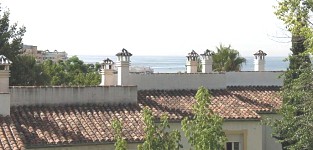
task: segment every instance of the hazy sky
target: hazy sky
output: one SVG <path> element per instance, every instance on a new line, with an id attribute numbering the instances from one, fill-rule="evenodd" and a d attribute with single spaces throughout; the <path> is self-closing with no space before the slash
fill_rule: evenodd
<path id="1" fill-rule="evenodd" d="M 277 2 L 273 0 L 156 0 L 154 1 L 148 0 L 57 0 L 1 0 L 1 7 L 8 8 L 11 14 L 10 18 L 12 22 L 18 22 L 18 24 L 26 26 L 27 31 L 24 37 L 24 44 L 35 45 L 41 50 L 53 50 L 66 51 L 70 55 L 113 55 L 125 48 L 135 55 L 185 55 L 193 49 L 200 54 L 206 49 L 215 50 L 218 45 L 222 43 L 226 45 L 231 44 L 233 48 L 238 49 L 242 56 L 250 56 L 260 49 L 268 53 L 269 56 L 287 56 L 289 53 L 290 43 L 288 38 L 279 39 L 274 37 L 287 35 L 288 34 L 284 29 L 284 25 L 275 17 L 273 7 Z"/>

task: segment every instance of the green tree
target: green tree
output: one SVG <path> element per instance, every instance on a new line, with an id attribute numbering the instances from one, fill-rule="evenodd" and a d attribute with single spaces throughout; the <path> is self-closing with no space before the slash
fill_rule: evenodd
<path id="1" fill-rule="evenodd" d="M 15 57 L 14 65 L 11 68 L 11 74 L 10 85 L 28 86 L 39 85 L 47 85 L 48 83 L 48 76 L 43 70 L 43 68 L 41 64 L 37 64 L 35 58 L 31 56 L 19 55 Z"/>
<path id="2" fill-rule="evenodd" d="M 184 131 L 187 138 L 189 142 L 195 149 L 196 150 L 213 150 L 224 149 L 224 146 L 226 139 L 225 133 L 222 131 L 223 118 L 213 113 L 213 112 L 210 108 L 209 110 L 210 101 L 210 97 L 211 97 L 208 91 L 208 90 L 203 87 L 200 87 L 197 92 L 195 97 L 197 102 L 195 103 L 193 107 L 193 111 L 194 115 L 192 119 L 186 118 L 183 119 L 182 124 L 182 130 Z"/>
<path id="3" fill-rule="evenodd" d="M 25 31 L 26 33 L 26 28 L 23 26 L 18 28 L 17 23 L 10 25 L 10 20 L 9 18 L 10 14 L 8 10 L 3 10 L 0 4 L 0 54 L 5 56 L 14 62 L 17 55 L 21 53 L 20 49 L 21 50 L 23 46 L 22 41 Z"/>
<path id="4" fill-rule="evenodd" d="M 62 61 L 55 63 L 54 63 L 50 60 L 43 62 L 43 69 L 45 73 L 49 75 L 48 77 L 49 85 L 97 85 L 99 84 L 101 79 L 98 71 L 100 67 L 98 63 L 94 65 L 95 64 L 86 64 L 76 56 L 73 56 L 64 62 Z"/>
<path id="5" fill-rule="evenodd" d="M 313 125 L 312 127 L 313 121 L 313 103 L 312 99 L 313 95 L 313 79 L 312 73 L 313 75 L 311 64 L 304 62 L 299 69 L 289 70 L 285 73 L 285 76 L 291 76 L 296 73 L 298 77 L 289 81 L 284 83 L 283 90 L 282 89 L 283 104 L 281 108 L 278 112 L 282 117 L 282 119 L 277 119 L 271 124 L 273 128 L 273 137 L 277 139 L 282 145 L 283 149 L 290 149 L 294 150 L 301 149 L 313 149 L 313 131 L 312 133 Z M 299 75 L 298 72 L 302 72 Z"/>
<path id="6" fill-rule="evenodd" d="M 90 72 L 86 73 L 85 77 L 85 81 L 84 84 L 87 85 L 99 85 L 99 84 L 101 80 L 100 74 L 98 72 L 94 71 L 92 72 Z"/>
<path id="7" fill-rule="evenodd" d="M 239 56 L 239 52 L 231 47 L 230 45 L 227 47 L 220 44 L 219 48 L 218 46 L 217 49 L 217 54 L 216 52 L 214 56 L 213 54 L 213 70 L 216 71 L 240 71 L 242 64 L 246 62 L 246 59 L 242 57 Z"/>
<path id="8" fill-rule="evenodd" d="M 283 101 L 282 106 L 278 112 L 282 118 L 273 120 L 270 124 L 273 129 L 272 135 L 281 143 L 284 150 L 291 149 L 313 149 L 312 142 L 313 144 L 313 134 L 312 129 L 313 120 L 312 101 L 313 91 L 312 86 L 312 68 L 311 63 L 307 54 L 307 50 L 312 52 L 312 30 L 310 26 L 310 17 L 309 13 L 312 11 L 313 1 L 309 0 L 284 0 L 279 2 L 275 13 L 277 17 L 285 23 L 287 30 L 291 32 L 292 37 L 291 40 L 292 44 L 291 49 L 292 53 L 289 57 L 290 64 L 288 69 L 284 74 L 284 84 L 282 90 L 282 95 Z"/>
<path id="9" fill-rule="evenodd" d="M 176 150 L 183 147 L 180 143 L 179 143 L 181 139 L 181 136 L 178 130 L 168 131 L 170 128 L 168 121 L 168 116 L 167 114 L 163 114 L 160 121 L 161 121 L 159 125 L 155 124 L 154 122 L 155 118 L 153 117 L 152 112 L 148 108 L 144 108 L 143 111 L 143 116 L 144 122 L 146 126 L 144 130 L 145 130 L 145 140 L 143 144 L 142 145 L 138 145 L 138 149 L 141 150 Z"/>
<path id="10" fill-rule="evenodd" d="M 68 81 L 69 83 L 69 78 L 65 69 L 64 63 L 60 62 L 58 63 L 54 63 L 50 60 L 45 60 L 47 61 L 44 61 L 42 65 L 43 65 L 43 69 L 46 75 L 47 73 L 48 77 L 48 85 L 67 85 Z"/>
<path id="11" fill-rule="evenodd" d="M 64 65 L 66 71 L 68 75 L 68 85 L 97 85 L 99 84 L 101 79 L 97 69 L 99 69 L 100 68 L 95 68 L 99 65 L 86 64 L 76 56 L 73 56 L 67 60 Z"/>
<path id="12" fill-rule="evenodd" d="M 279 19 L 283 21 L 286 26 L 286 28 L 291 34 L 293 39 L 292 40 L 295 41 L 294 39 L 298 39 L 300 43 L 304 44 L 308 51 L 313 52 L 313 35 L 312 28 L 311 15 L 313 7 L 313 1 L 311 0 L 282 0 L 278 2 L 278 6 L 275 6 L 276 9 L 275 14 L 278 18 Z M 292 50 L 294 54 L 298 53 Z"/>
<path id="13" fill-rule="evenodd" d="M 114 138 L 116 142 L 115 141 L 114 147 L 115 145 L 115 150 L 126 150 L 127 148 L 127 144 L 126 140 L 123 139 L 122 134 L 122 124 L 118 119 L 114 119 L 112 123 L 112 127 L 113 127 L 115 133 L 114 134 Z"/>

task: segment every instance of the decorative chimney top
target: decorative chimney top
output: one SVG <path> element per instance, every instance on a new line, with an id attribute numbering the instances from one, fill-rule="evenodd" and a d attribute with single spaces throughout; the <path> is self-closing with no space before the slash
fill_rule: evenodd
<path id="1" fill-rule="evenodd" d="M 116 54 L 117 57 L 117 61 L 120 62 L 129 63 L 130 61 L 130 57 L 133 55 L 129 52 L 124 48 L 123 47 L 122 51 Z"/>
<path id="2" fill-rule="evenodd" d="M 101 69 L 112 69 L 112 67 L 114 64 L 114 63 L 111 59 L 107 58 L 108 59 L 105 59 L 101 61 L 100 60 Z"/>
<path id="3" fill-rule="evenodd" d="M 13 63 L 7 58 L 3 55 L 0 55 L 0 65 L 9 65 Z"/>
<path id="4" fill-rule="evenodd" d="M 132 56 L 132 53 L 128 52 L 124 47 L 121 52 L 117 53 L 116 56 Z"/>
<path id="5" fill-rule="evenodd" d="M 186 56 L 188 61 L 196 61 L 199 56 L 193 49 L 189 54 L 188 52 L 188 56 Z"/>
<path id="6" fill-rule="evenodd" d="M 264 59 L 264 58 L 267 54 L 261 50 L 260 50 L 254 54 L 256 60 L 259 55 L 260 59 Z"/>
<path id="7" fill-rule="evenodd" d="M 10 60 L 3 55 L 0 55 L 0 66 L 4 66 L 4 70 L 9 70 L 9 67 L 12 63 Z"/>
<path id="8" fill-rule="evenodd" d="M 200 54 L 200 57 L 201 55 L 204 59 L 206 56 L 211 56 L 215 55 L 214 51 L 212 51 L 208 49 L 206 50 L 205 50 L 203 54 Z"/>
<path id="9" fill-rule="evenodd" d="M 108 58 L 106 59 L 105 59 L 101 61 L 100 62 L 101 66 L 102 64 L 105 65 L 103 64 L 107 65 L 105 64 L 112 65 L 115 63 L 110 59 Z"/>

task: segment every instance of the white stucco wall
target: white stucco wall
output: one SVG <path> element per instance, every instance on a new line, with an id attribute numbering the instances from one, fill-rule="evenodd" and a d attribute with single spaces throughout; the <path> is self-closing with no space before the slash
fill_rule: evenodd
<path id="1" fill-rule="evenodd" d="M 265 71 L 265 59 L 261 59 L 258 55 L 256 60 L 255 58 L 254 61 L 254 71 Z"/>
<path id="2" fill-rule="evenodd" d="M 264 125 L 263 126 L 263 131 L 264 135 L 263 133 L 264 149 L 262 150 L 281 150 L 282 148 L 281 144 L 279 142 L 278 143 L 276 139 L 271 136 L 272 132 L 272 128 L 268 126 Z M 265 119 L 266 118 L 276 119 L 280 119 L 281 117 L 277 114 L 261 114 L 261 117 Z"/>
<path id="3" fill-rule="evenodd" d="M 188 61 L 187 59 L 186 64 L 186 69 L 187 73 L 197 73 L 197 69 L 198 63 L 197 61 Z"/>
<path id="4" fill-rule="evenodd" d="M 210 58 L 208 59 L 203 59 L 201 60 L 202 68 L 202 73 L 211 73 L 213 69 L 212 70 L 213 59 L 212 61 L 212 56 L 207 56 L 205 56 Z"/>
<path id="5" fill-rule="evenodd" d="M 200 85 L 210 89 L 224 89 L 228 86 L 283 86 L 283 79 L 278 77 L 284 72 L 278 71 L 260 72 L 256 72 L 250 71 L 252 72 L 237 72 L 215 73 L 196 73 L 192 74 L 186 73 L 171 73 L 149 74 L 129 74 L 129 85 L 137 85 L 139 90 L 145 90 L 158 89 L 163 90 L 184 89 L 197 89 Z M 115 78 L 116 81 L 116 75 Z"/>
<path id="6" fill-rule="evenodd" d="M 188 140 L 185 135 L 185 133 L 181 128 L 181 123 L 179 122 L 175 123 L 171 122 L 169 123 L 170 127 L 170 130 L 172 130 L 176 129 L 180 132 L 181 136 L 181 140 L 180 142 L 183 146 L 182 150 L 190 150 L 191 146 L 189 142 L 188 141 Z"/>
<path id="7" fill-rule="evenodd" d="M 278 86 L 282 86 L 283 84 L 283 78 L 279 78 L 279 76 L 284 72 L 280 71 L 256 72 L 250 71 L 252 72 L 227 72 L 226 75 L 226 82 L 227 86 L 273 86 L 271 85 Z"/>
<path id="8" fill-rule="evenodd" d="M 14 86 L 10 88 L 11 96 L 11 106 L 16 105 L 23 105 L 46 104 L 66 104 L 73 103 L 77 104 L 86 103 L 137 103 L 137 86 L 106 86 L 84 87 L 24 87 L 26 86 L 20 87 L 14 87 Z"/>
<path id="9" fill-rule="evenodd" d="M 116 65 L 118 71 L 117 75 L 118 79 L 117 81 L 117 85 L 130 85 L 129 82 L 129 68 L 130 62 L 128 61 L 118 61 L 117 60 Z"/>
<path id="10" fill-rule="evenodd" d="M 263 150 L 263 145 L 262 140 L 263 140 L 262 126 L 259 121 L 225 121 L 223 125 L 223 129 L 226 133 L 226 135 L 231 135 L 229 136 L 238 135 L 244 136 L 244 132 L 246 134 L 246 138 L 242 140 L 245 142 L 244 143 L 242 143 L 243 150 Z M 246 146 L 246 149 L 243 148 Z"/>
<path id="11" fill-rule="evenodd" d="M 5 116 L 10 115 L 10 94 L 8 93 L 0 93 L 0 115 L 1 115 Z"/>
<path id="12" fill-rule="evenodd" d="M 138 86 L 138 90 L 146 90 L 157 89 L 164 90 L 185 89 L 198 89 L 198 87 L 203 86 L 210 89 L 222 89 L 226 88 L 226 78 L 225 74 L 214 73 L 206 74 L 199 73 L 193 74 L 182 73 L 184 74 L 171 73 L 165 74 L 131 74 L 129 75 L 130 81 L 129 79 L 130 85 L 136 85 Z"/>
<path id="13" fill-rule="evenodd" d="M 10 71 L 6 70 L 0 70 L 0 93 L 9 93 L 9 88 L 8 90 L 9 84 Z"/>
<path id="14" fill-rule="evenodd" d="M 270 150 L 274 150 L 272 149 L 266 149 L 265 145 L 263 143 L 263 134 L 262 126 L 259 121 L 225 121 L 223 124 L 223 130 L 224 130 L 229 141 L 237 141 L 242 142 L 241 145 L 242 150 L 265 150 L 263 149 Z M 187 138 L 186 140 L 185 134 L 181 129 L 181 124 L 179 123 L 170 123 L 171 130 L 172 129 L 177 129 L 180 131 L 182 138 L 181 143 L 183 144 L 184 150 L 190 149 L 190 143 L 189 145 Z M 267 139 L 267 142 L 274 142 L 269 140 L 271 140 L 272 139 Z"/>

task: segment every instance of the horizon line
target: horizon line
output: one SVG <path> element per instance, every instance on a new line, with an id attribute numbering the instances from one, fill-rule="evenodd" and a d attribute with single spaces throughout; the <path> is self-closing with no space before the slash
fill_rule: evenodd
<path id="1" fill-rule="evenodd" d="M 115 53 L 114 55 L 108 55 L 100 54 L 102 55 L 94 54 L 77 54 L 71 55 L 73 54 L 68 54 L 68 56 L 107 56 L 105 57 L 110 56 L 110 57 L 113 56 L 115 57 Z M 158 57 L 160 56 L 165 57 L 169 56 L 167 57 L 174 57 L 172 56 L 176 57 L 174 56 L 181 57 L 186 57 L 186 55 L 133 55 L 133 57 L 142 56 L 150 56 L 148 57 L 154 56 Z M 287 59 L 288 55 L 287 56 L 285 55 L 268 55 L 265 57 L 286 57 Z M 247 55 L 243 55 L 240 57 L 254 57 L 253 55 L 249 56 Z"/>

